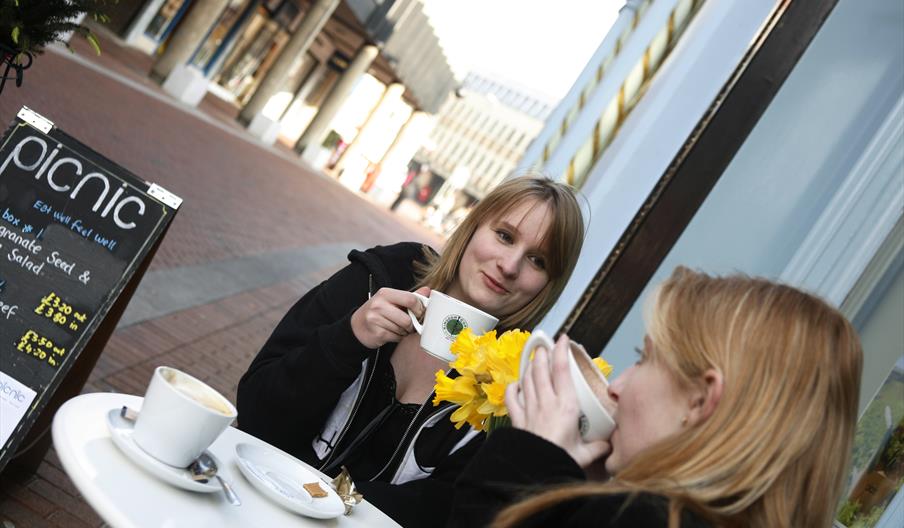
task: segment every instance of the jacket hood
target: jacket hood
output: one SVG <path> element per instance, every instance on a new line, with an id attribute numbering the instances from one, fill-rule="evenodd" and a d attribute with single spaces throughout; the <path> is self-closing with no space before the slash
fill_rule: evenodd
<path id="1" fill-rule="evenodd" d="M 413 285 L 411 273 L 412 261 L 425 262 L 425 252 L 436 253 L 433 249 L 424 244 L 412 242 L 403 242 L 387 246 L 377 246 L 365 251 L 353 250 L 348 255 L 349 261 L 363 264 L 373 277 L 375 289 L 382 287 L 389 287 L 408 291 Z"/>

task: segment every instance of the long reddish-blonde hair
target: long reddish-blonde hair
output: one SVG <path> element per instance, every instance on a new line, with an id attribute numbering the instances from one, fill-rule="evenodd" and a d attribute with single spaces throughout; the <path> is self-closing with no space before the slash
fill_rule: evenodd
<path id="1" fill-rule="evenodd" d="M 510 526 L 549 506 L 578 497 L 627 492 L 649 492 L 669 499 L 669 527 L 678 526 L 681 511 L 687 507 L 719 526 L 830 527 L 850 459 L 857 410 L 862 361 L 861 345 L 853 327 L 837 310 L 815 297 L 785 285 L 745 276 L 712 277 L 679 266 L 647 305 L 647 332 L 653 343 L 650 359 L 664 366 L 683 387 L 698 383 L 706 369 L 715 368 L 723 373 L 724 387 L 720 401 L 710 418 L 638 453 L 610 482 L 583 484 L 551 490 L 506 509 L 497 517 L 494 527 Z"/>
<path id="2" fill-rule="evenodd" d="M 499 218 L 525 202 L 534 201 L 538 204 L 545 204 L 549 207 L 550 226 L 543 240 L 547 247 L 546 263 L 549 280 L 542 290 L 528 303 L 512 314 L 503 314 L 497 328 L 504 330 L 515 328 L 532 329 L 542 318 L 558 298 L 571 275 L 581 250 L 584 236 L 584 227 L 582 214 L 572 188 L 568 185 L 539 176 L 521 176 L 502 182 L 475 205 L 473 209 L 448 239 L 441 254 L 437 256 L 431 252 L 425 252 L 426 264 L 418 267 L 419 277 L 417 287 L 425 286 L 442 291 L 450 287 L 458 272 L 458 268 L 466 248 L 478 227 L 484 223 Z"/>

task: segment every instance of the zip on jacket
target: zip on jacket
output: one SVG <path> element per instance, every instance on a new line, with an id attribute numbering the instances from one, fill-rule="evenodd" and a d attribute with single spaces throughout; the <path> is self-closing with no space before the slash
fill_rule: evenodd
<path id="1" fill-rule="evenodd" d="M 328 474 L 338 469 L 344 460 L 372 431 L 368 426 L 343 448 L 342 444 L 356 416 L 371 383 L 379 361 L 381 348 L 378 348 L 374 357 L 365 359 L 362 365 L 361 373 L 352 385 L 342 394 L 334 412 L 328 419 L 323 431 L 312 442 L 312 446 L 318 457 L 324 459 L 318 469 Z M 437 418 L 448 414 L 454 406 L 447 404 L 427 415 L 419 425 L 415 426 L 436 393 L 432 393 L 421 405 L 400 439 L 399 444 L 382 468 L 369 480 L 374 481 L 389 471 L 395 472 L 391 483 L 398 484 L 429 476 L 433 468 L 429 471 L 417 465 L 414 455 L 414 444 L 423 429 L 433 426 L 438 422 Z M 448 455 L 475 437 L 480 432 L 471 429 Z M 380 412 L 372 421 L 379 421 L 381 416 L 393 408 L 394 402 Z M 369 286 L 368 299 L 373 295 L 373 274 L 368 279 Z M 353 394 L 354 400 L 349 402 Z"/>
<path id="2" fill-rule="evenodd" d="M 364 360 L 359 378 L 342 394 L 336 408 L 338 410 L 344 407 L 343 403 L 347 395 L 358 385 L 355 398 L 350 411 L 345 417 L 335 442 L 324 441 L 323 433 L 334 420 L 335 411 L 331 414 L 321 434 L 313 440 L 312 445 L 315 452 L 319 458 L 323 449 L 317 444 L 321 442 L 326 443 L 326 458 L 319 468 L 323 472 L 335 455 L 339 446 L 355 417 L 365 394 L 371 383 L 379 359 L 381 347 L 376 350 L 372 363 L 370 358 Z M 373 296 L 373 273 L 368 275 L 368 300 Z M 363 379 L 363 383 L 358 382 Z"/>

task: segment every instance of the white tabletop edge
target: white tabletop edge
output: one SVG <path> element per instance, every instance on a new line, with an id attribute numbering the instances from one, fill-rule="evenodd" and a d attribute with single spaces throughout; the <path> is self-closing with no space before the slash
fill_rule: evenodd
<path id="1" fill-rule="evenodd" d="M 125 404 L 139 411 L 143 398 L 119 393 L 91 393 L 78 396 L 64 403 L 54 417 L 52 428 L 53 441 L 64 470 L 87 502 L 109 526 L 116 528 L 142 528 L 153 526 L 204 528 L 209 527 L 238 527 L 261 522 L 269 526 L 399 527 L 397 523 L 366 501 L 356 506 L 351 515 L 329 520 L 318 520 L 291 513 L 265 498 L 249 484 L 235 463 L 234 445 L 245 442 L 274 447 L 231 426 L 209 449 L 224 462 L 220 472 L 230 482 L 242 499 L 243 505 L 237 508 L 227 504 L 221 493 L 196 493 L 178 489 L 162 482 L 130 463 L 114 466 L 115 470 L 103 471 L 98 465 L 122 464 L 124 455 L 112 442 L 106 423 L 106 412 Z M 152 522 L 143 515 L 148 512 L 158 520 Z M 140 498 L 134 491 L 140 487 Z"/>

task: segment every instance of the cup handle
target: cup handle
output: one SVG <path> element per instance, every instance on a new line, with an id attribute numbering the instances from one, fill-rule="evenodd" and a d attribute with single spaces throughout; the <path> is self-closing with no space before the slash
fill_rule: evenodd
<path id="1" fill-rule="evenodd" d="M 418 334 L 423 334 L 423 326 L 417 319 L 413 313 L 410 309 L 407 310 L 409 317 L 410 317 L 414 327 Z M 409 292 L 415 295 L 419 299 L 426 309 L 429 304 L 429 298 L 418 293 L 414 292 Z"/>
<path id="2" fill-rule="evenodd" d="M 554 343 L 550 337 L 542 330 L 537 330 L 531 334 L 528 340 L 524 345 L 520 359 L 519 380 L 523 380 L 525 372 L 530 361 L 531 352 L 538 346 L 542 346 L 552 353 L 554 347 Z M 519 400 L 523 406 L 523 395 L 519 392 Z"/>

